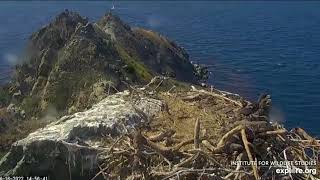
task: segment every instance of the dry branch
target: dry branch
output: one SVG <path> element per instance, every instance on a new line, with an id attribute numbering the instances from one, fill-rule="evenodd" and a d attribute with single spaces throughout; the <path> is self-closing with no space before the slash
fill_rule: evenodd
<path id="1" fill-rule="evenodd" d="M 193 89 L 193 91 L 204 94 L 208 95 L 222 99 L 223 99 L 240 107 L 242 107 L 242 103 L 238 101 L 236 101 L 227 97 L 223 95 L 218 94 L 213 92 L 210 92 L 202 90 Z"/>
<path id="2" fill-rule="evenodd" d="M 197 149 L 200 147 L 200 121 L 198 118 L 195 123 L 194 134 L 194 148 Z"/>
<path id="3" fill-rule="evenodd" d="M 171 129 L 166 131 L 160 133 L 160 134 L 152 136 L 151 135 L 148 139 L 153 142 L 158 142 L 164 140 L 166 138 L 171 137 L 174 133 L 175 135 L 175 131 Z"/>
<path id="4" fill-rule="evenodd" d="M 241 129 L 241 134 L 242 140 L 250 162 L 257 162 L 255 161 L 254 161 L 253 157 L 250 151 L 249 143 L 246 136 L 246 132 L 245 129 Z M 252 165 L 253 172 L 256 180 L 259 180 L 259 176 L 256 164 L 255 163 L 251 163 Z"/>
<path id="5" fill-rule="evenodd" d="M 298 135 L 303 139 L 307 140 L 311 140 L 315 139 L 312 137 L 301 128 L 294 128 L 292 131 Z"/>
<path id="6" fill-rule="evenodd" d="M 210 150 L 214 153 L 219 153 L 223 151 L 227 143 L 233 136 L 241 131 L 244 127 L 243 125 L 239 125 L 237 126 L 225 134 L 218 143 L 217 146 Z"/>
<path id="7" fill-rule="evenodd" d="M 274 135 L 283 134 L 287 133 L 287 130 L 285 129 L 276 129 L 278 130 L 270 131 L 262 132 L 256 135 L 258 136 L 258 137 L 270 135 Z"/>

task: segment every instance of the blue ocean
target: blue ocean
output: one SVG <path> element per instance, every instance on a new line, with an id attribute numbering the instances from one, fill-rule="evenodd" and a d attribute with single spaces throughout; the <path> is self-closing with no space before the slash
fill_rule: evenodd
<path id="1" fill-rule="evenodd" d="M 217 88 L 239 94 L 251 100 L 256 100 L 261 93 L 268 93 L 272 95 L 273 105 L 272 119 L 283 122 L 289 128 L 300 126 L 313 134 L 320 137 L 320 123 L 319 119 L 320 105 L 320 2 L 252 1 L 237 1 L 233 2 L 213 1 L 116 1 L 114 12 L 131 25 L 143 27 L 157 31 L 175 41 L 189 52 L 192 61 L 210 65 L 213 72 L 209 82 Z M 112 7 L 112 3 L 108 1 L 72 1 L 66 2 L 56 1 L 43 2 L 33 1 L 9 2 L 0 2 L 0 15 L 1 19 L 0 32 L 0 84 L 10 79 L 10 73 L 31 33 L 45 25 L 64 9 L 74 10 L 94 21 L 98 19 Z"/>

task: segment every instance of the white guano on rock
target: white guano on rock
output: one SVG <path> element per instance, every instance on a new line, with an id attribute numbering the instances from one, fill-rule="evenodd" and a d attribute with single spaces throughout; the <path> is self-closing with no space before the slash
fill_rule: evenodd
<path id="1" fill-rule="evenodd" d="M 36 131 L 30 134 L 25 138 L 14 143 L 9 153 L 2 158 L 0 162 L 0 176 L 17 175 L 29 175 L 33 173 L 47 173 L 54 172 L 54 168 L 63 164 L 74 174 L 91 170 L 99 160 L 97 154 L 103 150 L 100 142 L 103 136 L 117 136 L 129 132 L 143 123 L 147 123 L 154 115 L 161 111 L 162 106 L 162 102 L 156 99 L 142 98 L 134 101 L 129 99 L 129 91 L 125 91 L 109 96 L 101 101 L 88 110 L 71 115 L 62 117 L 59 121 L 52 123 L 43 128 Z"/>

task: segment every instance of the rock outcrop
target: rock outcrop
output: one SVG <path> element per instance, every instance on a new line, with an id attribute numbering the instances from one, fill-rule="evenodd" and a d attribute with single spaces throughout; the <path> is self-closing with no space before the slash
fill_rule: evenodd
<path id="1" fill-rule="evenodd" d="M 130 101 L 129 92 L 125 91 L 108 97 L 104 99 L 87 111 L 79 112 L 69 116 L 63 116 L 60 120 L 49 125 L 32 133 L 25 138 L 14 143 L 10 151 L 0 162 L 0 176 L 11 176 L 15 175 L 24 176 L 38 175 L 49 176 L 53 179 L 68 179 L 69 175 L 85 179 L 97 170 L 97 165 L 100 161 L 99 157 L 99 153 L 106 149 L 101 139 L 107 136 L 115 137 L 127 133 L 140 126 L 147 123 L 152 117 L 160 111 L 163 105 L 161 101 L 148 98 L 141 98 L 135 101 Z"/>
<path id="2" fill-rule="evenodd" d="M 127 88 L 128 84 L 133 85 L 148 82 L 153 76 L 162 74 L 173 77 L 179 80 L 191 82 L 195 82 L 196 79 L 193 74 L 193 67 L 189 60 L 187 53 L 173 42 L 162 36 L 154 32 L 139 28 L 132 28 L 123 22 L 115 15 L 108 13 L 104 16 L 96 23 L 90 22 L 76 13 L 72 12 L 66 10 L 55 18 L 51 23 L 32 35 L 27 50 L 25 63 L 17 66 L 16 73 L 10 87 L 11 95 L 19 93 L 19 99 L 15 104 L 25 109 L 27 117 L 44 115 L 48 108 L 55 108 L 60 115 L 71 113 L 86 109 L 111 93 L 116 93 L 114 89 L 123 90 Z"/>

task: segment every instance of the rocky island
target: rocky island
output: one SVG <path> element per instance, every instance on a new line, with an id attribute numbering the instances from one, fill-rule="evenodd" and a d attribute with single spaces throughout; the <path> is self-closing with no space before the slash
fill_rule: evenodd
<path id="1" fill-rule="evenodd" d="M 271 123 L 269 116 L 271 105 L 270 95 L 263 95 L 255 102 L 249 102 L 238 95 L 216 89 L 200 86 L 199 80 L 206 78 L 206 71 L 190 63 L 189 57 L 186 51 L 174 42 L 155 32 L 140 28 L 132 28 L 112 13 L 108 13 L 96 22 L 90 22 L 76 13 L 67 10 L 57 16 L 51 23 L 31 35 L 22 64 L 17 65 L 11 82 L 0 88 L 0 149 L 1 153 L 0 168 L 0 176 L 47 176 L 51 179 L 63 180 L 68 179 L 203 179 L 297 179 L 314 179 L 319 177 L 319 160 L 320 142 L 309 135 L 301 128 L 287 130 L 281 124 Z M 273 166 L 259 163 L 273 161 L 290 161 L 317 162 L 313 164 L 298 164 Z M 294 174 L 274 173 L 276 169 L 295 168 L 303 170 L 316 170 L 309 173 Z M 247 165 L 235 162 L 255 162 Z"/>

